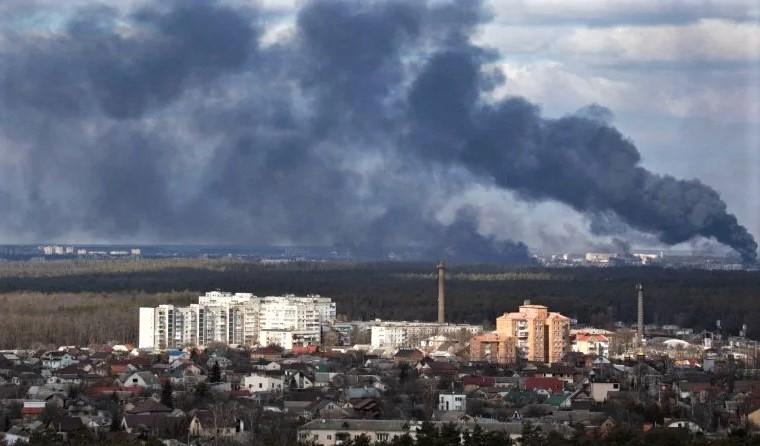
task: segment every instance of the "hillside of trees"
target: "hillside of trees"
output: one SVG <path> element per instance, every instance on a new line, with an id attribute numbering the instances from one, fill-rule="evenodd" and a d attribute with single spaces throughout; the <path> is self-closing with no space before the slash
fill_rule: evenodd
<path id="1" fill-rule="evenodd" d="M 137 329 L 137 307 L 165 303 L 186 304 L 195 301 L 198 294 L 210 290 L 248 291 L 258 295 L 312 293 L 332 297 L 337 303 L 338 313 L 349 319 L 435 320 L 437 288 L 434 265 L 391 263 L 305 263 L 263 264 L 230 260 L 130 260 L 99 262 L 7 262 L 0 265 L 0 308 L 5 316 L 0 323 L 0 347 L 25 346 L 32 342 L 76 344 L 135 340 Z M 515 268 L 487 266 L 449 266 L 446 287 L 447 319 L 452 322 L 492 323 L 499 314 L 513 310 L 527 298 L 587 323 L 604 326 L 618 320 L 630 322 L 635 318 L 635 284 L 640 281 L 645 287 L 647 322 L 670 323 L 702 329 L 713 329 L 718 318 L 729 333 L 737 333 L 742 324 L 748 324 L 750 337 L 760 338 L 760 272 L 675 270 L 656 268 L 568 269 Z"/>

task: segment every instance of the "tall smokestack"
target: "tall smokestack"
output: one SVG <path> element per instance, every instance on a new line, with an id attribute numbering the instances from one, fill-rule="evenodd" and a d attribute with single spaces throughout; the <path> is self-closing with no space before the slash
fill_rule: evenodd
<path id="1" fill-rule="evenodd" d="M 445 266 L 444 262 L 440 262 L 437 266 L 438 280 L 438 323 L 445 323 L 445 291 L 444 287 L 445 279 Z"/>
<path id="2" fill-rule="evenodd" d="M 643 286 L 640 282 L 636 287 L 638 292 L 638 298 L 637 321 L 637 340 L 639 347 L 643 346 L 644 338 L 644 305 Z"/>

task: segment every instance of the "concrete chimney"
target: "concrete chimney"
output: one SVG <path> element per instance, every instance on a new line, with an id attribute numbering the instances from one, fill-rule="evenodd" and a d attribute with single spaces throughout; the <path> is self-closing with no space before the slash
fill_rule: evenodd
<path id="1" fill-rule="evenodd" d="M 438 323 L 445 323 L 445 288 L 444 290 L 445 282 L 445 266 L 444 262 L 440 262 L 437 266 L 438 282 Z"/>
<path id="2" fill-rule="evenodd" d="M 643 286 L 640 282 L 636 287 L 638 292 L 637 313 L 637 341 L 640 347 L 644 342 L 644 305 Z"/>

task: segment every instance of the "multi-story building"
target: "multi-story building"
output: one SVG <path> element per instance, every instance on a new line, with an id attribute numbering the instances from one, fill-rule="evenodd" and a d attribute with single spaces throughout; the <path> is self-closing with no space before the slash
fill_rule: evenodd
<path id="1" fill-rule="evenodd" d="M 374 348 L 390 348 L 415 347 L 423 340 L 434 335 L 442 335 L 453 338 L 461 335 L 472 336 L 483 332 L 483 327 L 479 325 L 459 324 L 422 322 L 394 321 L 384 321 L 378 320 L 371 324 L 371 346 Z"/>
<path id="2" fill-rule="evenodd" d="M 160 305 L 154 308 L 140 308 L 139 347 L 162 349 L 182 347 L 189 345 L 204 346 L 214 342 L 230 344 L 251 345 L 259 344 L 261 338 L 264 344 L 284 342 L 290 348 L 301 343 L 320 343 L 322 326 L 332 323 L 335 319 L 335 305 L 330 299 L 316 295 L 301 297 L 291 295 L 258 297 L 248 293 L 229 293 L 214 291 L 199 297 L 198 303 L 183 307 L 171 305 Z"/>
<path id="3" fill-rule="evenodd" d="M 466 412 L 466 394 L 461 392 L 449 391 L 444 391 L 439 394 L 438 409 L 440 411 L 457 411 Z"/>
<path id="4" fill-rule="evenodd" d="M 500 364 L 511 364 L 515 362 L 517 357 L 516 338 L 513 336 L 508 336 L 502 335 L 494 331 L 492 332 L 477 336 L 471 339 L 470 346 L 470 356 L 473 361 L 488 361 Z"/>
<path id="5" fill-rule="evenodd" d="M 553 363 L 560 362 L 569 350 L 570 344 L 569 335 L 570 319 L 556 312 L 549 312 L 547 307 L 542 305 L 533 305 L 527 300 L 524 305 L 520 306 L 518 312 L 506 313 L 496 319 L 496 331 L 472 339 L 470 346 L 471 360 L 488 360 L 500 363 L 510 363 L 519 358 L 529 361 L 536 362 Z"/>
<path id="6" fill-rule="evenodd" d="M 591 354 L 608 357 L 610 346 L 610 338 L 611 332 L 605 330 L 593 329 L 583 329 L 579 330 L 571 331 L 572 347 L 572 351 L 579 352 L 585 354 Z"/>

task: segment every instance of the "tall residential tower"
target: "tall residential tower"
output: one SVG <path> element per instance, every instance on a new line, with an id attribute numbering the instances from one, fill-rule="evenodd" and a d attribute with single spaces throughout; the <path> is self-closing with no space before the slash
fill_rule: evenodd
<path id="1" fill-rule="evenodd" d="M 472 360 L 487 360 L 505 364 L 514 362 L 519 358 L 529 361 L 547 363 L 556 363 L 561 361 L 565 354 L 569 352 L 570 344 L 569 335 L 570 319 L 556 312 L 549 312 L 547 306 L 531 304 L 527 299 L 517 312 L 505 313 L 496 319 L 496 328 L 494 332 L 472 338 L 470 346 Z"/>

